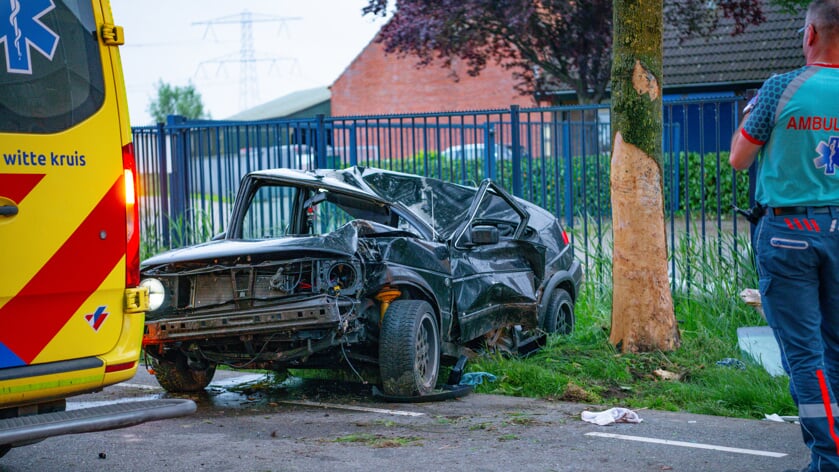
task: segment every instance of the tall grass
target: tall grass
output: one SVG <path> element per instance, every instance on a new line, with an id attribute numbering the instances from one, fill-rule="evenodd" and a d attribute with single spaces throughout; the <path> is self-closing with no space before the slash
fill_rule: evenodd
<path id="1" fill-rule="evenodd" d="M 611 316 L 611 262 L 608 250 L 589 255 L 584 286 L 576 302 L 577 325 L 574 332 L 567 336 L 552 335 L 543 349 L 526 358 L 513 358 L 497 355 L 475 359 L 469 365 L 469 371 L 486 371 L 496 374 L 498 381 L 478 386 L 480 392 L 544 398 L 632 408 L 648 408 L 747 418 L 763 418 L 763 414 L 795 415 L 796 409 L 788 393 L 788 380 L 785 376 L 773 377 L 760 365 L 739 349 L 736 331 L 738 327 L 766 324 L 758 313 L 739 299 L 739 291 L 757 284 L 747 241 L 724 234 L 700 245 L 683 238 L 672 256 L 677 270 L 673 277 L 674 310 L 680 329 L 682 344 L 676 351 L 629 354 L 619 353 L 608 341 Z M 727 358 L 740 359 L 746 369 L 716 364 Z M 677 378 L 666 381 L 668 373 Z"/>

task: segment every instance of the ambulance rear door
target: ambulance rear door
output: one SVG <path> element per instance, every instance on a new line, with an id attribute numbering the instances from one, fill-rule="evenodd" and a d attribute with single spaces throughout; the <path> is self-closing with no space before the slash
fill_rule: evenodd
<path id="1" fill-rule="evenodd" d="M 0 271 L 0 369 L 75 360 L 81 368 L 115 347 L 122 331 L 125 298 L 127 240 L 137 246 L 138 235 L 127 223 L 124 154 L 130 152 L 130 135 L 119 64 L 112 64 L 112 52 L 102 39 L 105 18 L 99 2 L 88 0 L 7 0 L 0 3 L 0 81 Z"/>

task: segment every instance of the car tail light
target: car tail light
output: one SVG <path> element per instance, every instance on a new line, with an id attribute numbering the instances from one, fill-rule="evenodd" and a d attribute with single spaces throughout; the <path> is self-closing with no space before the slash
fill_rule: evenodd
<path id="1" fill-rule="evenodd" d="M 123 148 L 123 160 L 125 191 L 126 233 L 126 287 L 137 287 L 140 281 L 140 274 L 139 270 L 140 258 L 139 212 L 136 200 L 136 168 L 133 143 L 128 143 Z"/>
<path id="2" fill-rule="evenodd" d="M 569 245 L 570 244 L 570 240 L 566 231 L 563 229 L 561 233 L 562 234 L 562 238 L 564 242 L 565 245 Z"/>

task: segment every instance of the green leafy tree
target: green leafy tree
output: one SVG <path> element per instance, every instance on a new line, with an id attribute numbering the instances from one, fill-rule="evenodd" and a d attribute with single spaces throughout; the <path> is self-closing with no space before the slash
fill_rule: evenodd
<path id="1" fill-rule="evenodd" d="M 165 83 L 161 79 L 157 85 L 157 97 L 149 103 L 148 110 L 156 122 L 165 122 L 168 115 L 182 115 L 189 119 L 209 119 L 210 115 L 205 111 L 201 96 L 192 83 L 185 86 L 175 86 Z"/>

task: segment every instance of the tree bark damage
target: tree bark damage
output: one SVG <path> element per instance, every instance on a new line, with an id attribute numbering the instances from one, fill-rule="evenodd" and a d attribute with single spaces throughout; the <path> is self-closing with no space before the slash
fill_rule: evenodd
<path id="1" fill-rule="evenodd" d="M 623 352 L 671 351 L 679 347 L 680 337 L 674 314 L 668 274 L 662 174 L 662 107 L 660 81 L 662 66 L 662 39 L 663 5 L 661 0 L 614 0 L 614 53 L 612 75 L 612 118 L 614 134 L 611 167 L 611 193 L 614 240 L 613 259 L 613 300 L 610 342 Z"/>
<path id="2" fill-rule="evenodd" d="M 662 178 L 660 168 L 654 160 L 638 148 L 625 142 L 620 132 L 616 135 L 611 164 L 611 185 L 614 240 L 613 263 L 613 300 L 610 342 L 625 352 L 644 352 L 656 350 L 673 350 L 679 347 L 679 333 L 675 320 L 666 259 L 667 249 L 661 188 Z"/>

